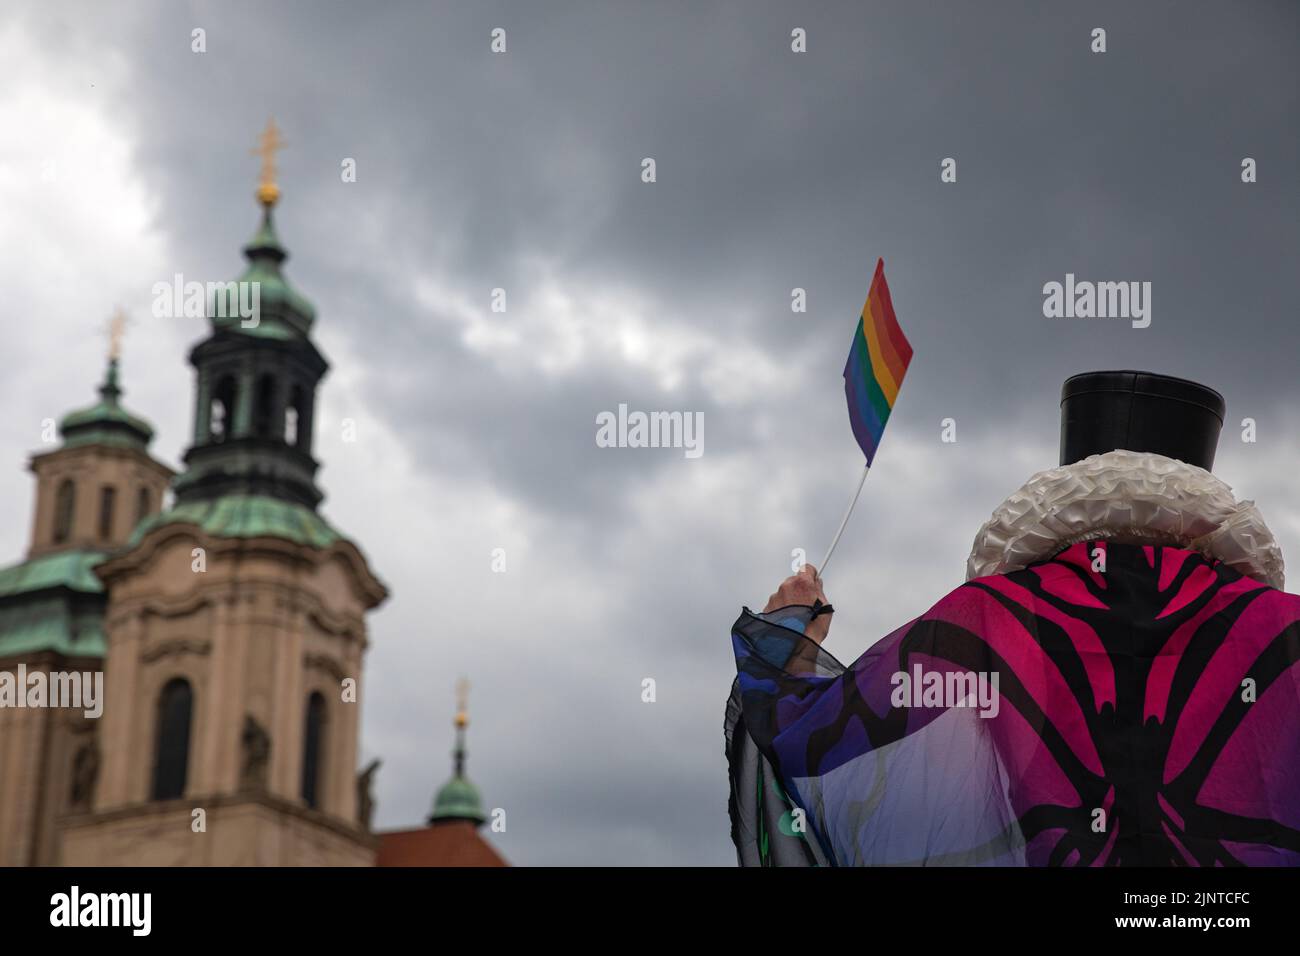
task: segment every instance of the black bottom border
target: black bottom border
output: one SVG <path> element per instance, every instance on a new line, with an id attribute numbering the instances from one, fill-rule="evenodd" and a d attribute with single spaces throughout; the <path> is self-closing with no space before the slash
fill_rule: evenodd
<path id="1" fill-rule="evenodd" d="M 535 941 L 555 932 L 593 932 L 602 927 L 656 937 L 673 930 L 696 934 L 703 923 L 744 938 L 818 945 L 822 933 L 917 933 L 917 941 L 988 939 L 988 932 L 1047 931 L 1044 942 L 1099 935 L 1195 934 L 1227 941 L 1242 933 L 1292 931 L 1300 918 L 1296 874 L 1287 870 L 1160 870 L 1152 869 L 1052 870 L 971 869 L 761 870 L 663 868 L 365 869 L 119 869 L 0 869 L 0 905 L 9 939 L 35 935 L 130 943 L 137 937 L 131 926 L 54 926 L 69 921 L 74 885 L 80 909 L 77 922 L 92 910 L 104 912 L 102 894 L 149 894 L 149 938 L 206 946 L 221 941 L 385 939 L 409 933 L 451 939 L 480 933 L 492 943 L 513 932 Z M 120 896 L 106 902 L 129 922 Z M 58 914 L 60 893 L 68 902 Z"/>

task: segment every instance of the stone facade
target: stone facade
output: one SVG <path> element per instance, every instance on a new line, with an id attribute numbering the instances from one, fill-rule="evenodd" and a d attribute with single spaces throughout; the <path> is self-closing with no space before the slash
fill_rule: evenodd
<path id="1" fill-rule="evenodd" d="M 85 748 L 95 748 L 96 721 L 86 718 L 81 711 L 56 709 L 1 708 L 0 713 L 0 866 L 54 865 L 57 861 L 62 817 L 73 808 L 73 786 L 77 755 Z M 52 670 L 99 670 L 100 659 L 69 659 L 50 653 L 30 655 L 22 660 L 29 673 L 39 671 L 47 674 Z M 0 664 L 0 670 L 13 670 L 19 661 L 11 658 Z"/>
<path id="2" fill-rule="evenodd" d="M 207 818 L 208 833 L 236 818 L 264 834 L 275 814 L 284 811 L 284 836 L 267 837 L 273 846 L 297 846 L 314 826 L 329 831 L 310 845 L 316 862 L 363 863 L 373 859 L 371 840 L 357 821 L 356 771 L 362 655 L 366 646 L 365 612 L 386 594 L 354 547 L 343 541 L 323 550 L 275 538 L 216 538 L 184 523 L 166 524 L 146 535 L 135 548 L 98 568 L 110 594 L 106 618 L 109 661 L 102 773 L 94 804 L 96 818 L 111 822 L 78 821 L 70 827 L 62 863 L 91 863 L 105 852 L 100 839 L 111 842 L 132 831 L 132 813 L 153 821 L 156 811 L 149 803 L 156 729 L 156 701 L 167 682 L 183 677 L 194 690 L 185 801 L 189 809 L 205 809 L 210 803 L 228 808 Z M 325 701 L 317 808 L 301 815 L 284 810 L 301 807 L 305 709 L 314 692 Z M 270 746 L 264 764 L 254 764 L 242 737 L 249 717 L 266 732 Z M 204 862 L 213 852 L 188 836 L 175 846 L 192 846 L 191 864 Z M 252 800 L 260 810 L 234 813 L 230 800 Z M 342 700 L 345 679 L 355 681 L 351 703 Z M 201 548 L 205 569 L 196 572 L 195 550 Z"/>
<path id="3" fill-rule="evenodd" d="M 91 866 L 135 865 L 155 866 L 371 866 L 375 861 L 377 839 L 339 822 L 334 816 L 305 809 L 298 803 L 263 794 L 239 794 L 202 800 L 207 832 L 193 832 L 194 801 L 184 800 L 151 803 L 65 819 L 63 829 L 64 864 Z"/>
<path id="4" fill-rule="evenodd" d="M 123 545 L 139 521 L 157 513 L 161 508 L 173 471 L 140 450 L 104 445 L 81 445 L 32 456 L 30 468 L 36 477 L 37 486 L 29 556 L 34 557 L 71 548 L 107 550 Z M 62 541 L 56 533 L 56 513 L 61 489 L 67 481 L 71 483 L 73 504 L 69 531 Z M 103 520 L 104 489 L 112 489 L 112 505 L 107 521 Z"/>

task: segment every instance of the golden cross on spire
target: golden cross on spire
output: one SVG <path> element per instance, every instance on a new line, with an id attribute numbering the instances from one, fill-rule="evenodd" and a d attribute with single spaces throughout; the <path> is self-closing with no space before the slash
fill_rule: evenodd
<path id="1" fill-rule="evenodd" d="M 115 362 L 120 356 L 122 339 L 129 320 L 124 310 L 119 305 L 108 323 L 107 332 L 109 343 L 108 358 Z"/>
<path id="2" fill-rule="evenodd" d="M 268 208 L 274 205 L 279 197 L 279 188 L 275 181 L 276 177 L 276 169 L 275 154 L 286 145 L 272 117 L 259 138 L 258 146 L 251 151 L 252 155 L 259 156 L 262 162 L 257 193 L 258 201 Z"/>
<path id="3" fill-rule="evenodd" d="M 455 724 L 459 729 L 464 727 L 468 724 L 467 701 L 470 684 L 468 680 L 462 677 L 458 681 L 456 685 L 457 707 L 457 712 L 455 718 Z"/>

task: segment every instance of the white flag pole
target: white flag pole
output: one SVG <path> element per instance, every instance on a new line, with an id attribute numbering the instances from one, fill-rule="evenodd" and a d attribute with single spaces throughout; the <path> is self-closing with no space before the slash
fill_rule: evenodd
<path id="1" fill-rule="evenodd" d="M 825 570 L 843 533 L 862 490 L 870 465 L 865 465 L 856 490 L 822 563 L 817 569 L 817 577 L 824 577 Z"/>

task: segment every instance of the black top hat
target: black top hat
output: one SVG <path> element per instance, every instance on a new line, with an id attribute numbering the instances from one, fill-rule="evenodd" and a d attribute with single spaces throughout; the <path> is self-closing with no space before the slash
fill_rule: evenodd
<path id="1" fill-rule="evenodd" d="M 1211 470 L 1226 409 L 1222 395 L 1213 389 L 1185 379 L 1148 372 L 1127 370 L 1087 372 L 1069 377 L 1062 386 L 1060 462 L 1062 466 L 1117 449 L 1154 453 Z"/>

